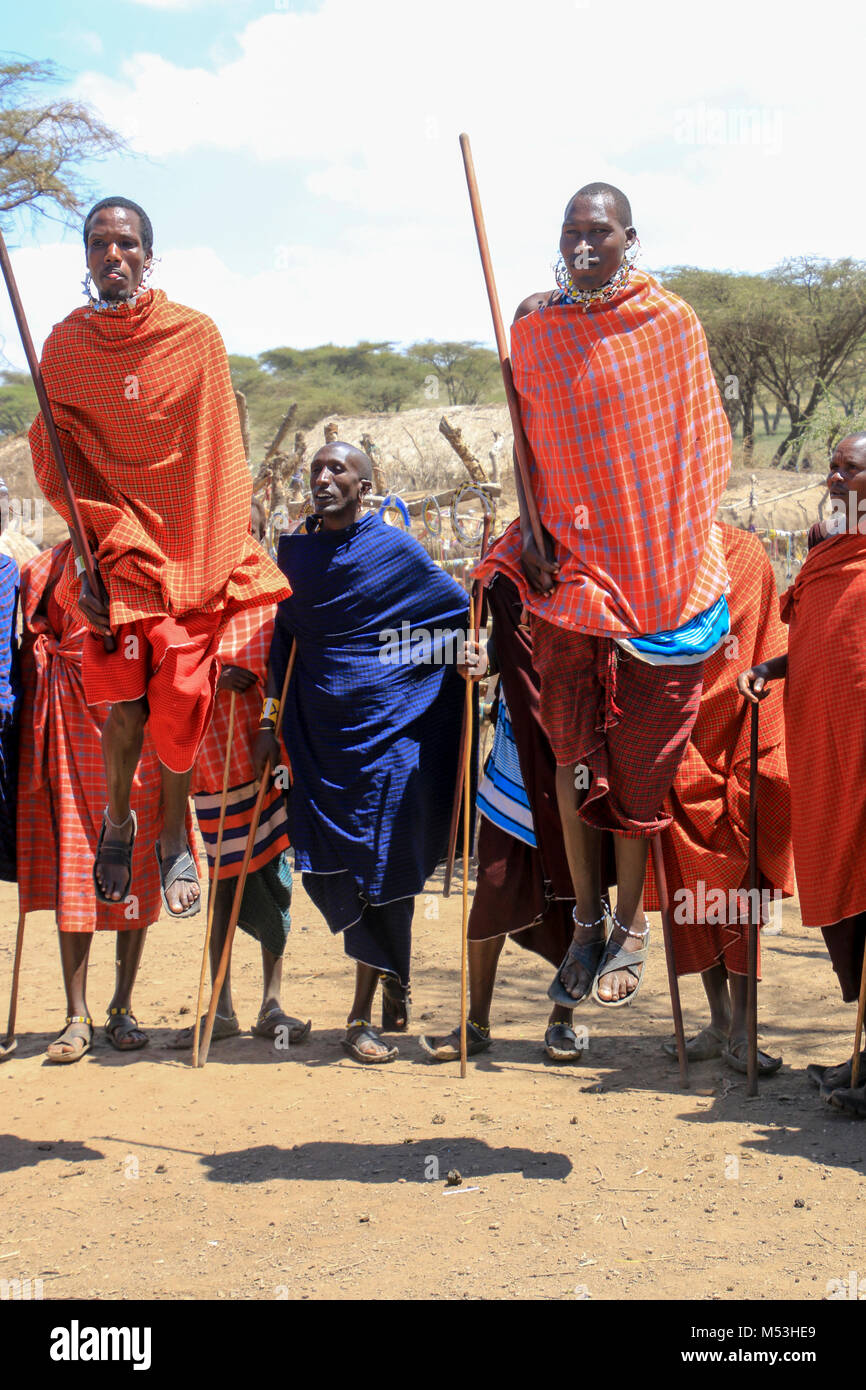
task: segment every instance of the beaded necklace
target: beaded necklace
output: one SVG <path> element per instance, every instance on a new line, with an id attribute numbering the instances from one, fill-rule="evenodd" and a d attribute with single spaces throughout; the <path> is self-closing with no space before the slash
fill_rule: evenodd
<path id="1" fill-rule="evenodd" d="M 554 274 L 559 288 L 562 294 L 562 303 L 577 305 L 585 310 L 595 306 L 608 303 L 625 289 L 629 282 L 632 268 L 630 261 L 624 258 L 615 274 L 604 284 L 593 290 L 581 291 L 575 285 L 563 257 L 560 255 L 554 267 Z"/>

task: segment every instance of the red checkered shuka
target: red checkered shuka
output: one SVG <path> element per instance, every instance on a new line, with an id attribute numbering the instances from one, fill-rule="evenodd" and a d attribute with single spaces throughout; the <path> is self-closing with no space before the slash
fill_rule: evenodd
<path id="1" fill-rule="evenodd" d="M 19 859 L 19 890 L 21 911 L 53 910 L 61 931 L 129 930 L 155 923 L 161 912 L 158 872 L 154 852 L 162 821 L 160 767 L 146 730 L 141 758 L 133 783 L 131 802 L 138 819 L 130 899 L 116 906 L 101 905 L 95 898 L 92 870 L 106 797 L 100 735 L 106 711 L 86 705 L 81 672 L 85 627 L 57 604 L 54 589 L 61 579 L 71 546 L 67 542 L 37 556 L 21 571 L 22 647 L 22 696 L 18 813 L 19 843 L 29 848 Z M 187 829 L 192 844 L 192 819 L 188 812 Z"/>
<path id="2" fill-rule="evenodd" d="M 793 850 L 802 918 L 805 926 L 829 926 L 866 910 L 866 859 L 863 854 L 862 828 L 866 820 L 866 653 L 866 536 L 854 533 L 838 535 L 811 548 L 793 586 L 781 597 L 782 619 L 788 623 L 788 667 L 784 693 L 785 730 L 792 803 Z"/>
<path id="3" fill-rule="evenodd" d="M 282 574 L 249 533 L 251 479 L 245 459 L 225 349 L 215 325 L 203 314 L 168 301 L 163 291 L 149 290 L 115 310 L 76 309 L 52 330 L 43 349 L 42 369 L 72 485 L 109 594 L 112 626 L 159 615 L 175 616 L 273 603 L 290 593 Z M 29 434 L 36 478 L 46 497 L 68 523 L 70 517 L 43 420 L 38 415 Z M 63 606 L 74 611 L 80 587 L 71 557 L 56 596 Z"/>
<path id="4" fill-rule="evenodd" d="M 611 303 L 590 310 L 563 304 L 541 307 L 512 325 L 512 361 L 522 420 L 532 454 L 530 482 L 543 524 L 552 535 L 561 572 L 550 595 L 530 591 L 519 565 L 521 547 L 519 523 L 512 523 L 475 573 L 485 579 L 501 568 L 514 579 L 529 610 L 553 624 L 592 635 L 645 635 L 674 629 L 711 606 L 727 588 L 727 571 L 713 521 L 730 472 L 731 434 L 713 374 L 703 329 L 690 307 L 644 272 L 633 271 L 628 286 Z"/>
<path id="5" fill-rule="evenodd" d="M 736 689 L 738 673 L 785 651 L 788 637 L 779 618 L 774 572 L 758 537 L 723 524 L 719 528 L 731 581 L 728 599 L 732 631 L 725 644 L 704 663 L 704 686 L 697 719 L 667 800 L 672 822 L 661 838 L 672 913 L 677 974 L 705 971 L 723 956 L 730 970 L 745 974 L 747 901 L 736 898 L 737 890 L 748 887 L 748 816 L 750 773 L 750 707 Z M 794 889 L 791 837 L 791 802 L 786 761 L 782 692 L 776 687 L 760 705 L 758 773 L 759 880 L 762 891 L 789 897 Z M 645 904 L 649 910 L 659 906 L 651 861 L 647 872 Z"/>
<path id="6" fill-rule="evenodd" d="M 259 727 L 276 606 L 242 610 L 230 619 L 221 637 L 218 653 L 219 667 L 238 666 L 254 672 L 258 680 L 248 691 L 235 694 L 235 713 L 229 774 L 229 793 L 220 861 L 220 880 L 238 876 L 251 820 L 251 804 L 255 798 L 252 746 Z M 213 715 L 199 752 L 192 781 L 197 811 L 211 869 L 214 860 L 229 727 L 232 693 L 224 690 L 217 693 Z M 276 786 L 265 796 L 250 869 L 250 873 L 289 848 L 288 823 L 282 791 Z M 287 767 L 288 759 L 280 736 L 280 759 Z"/>

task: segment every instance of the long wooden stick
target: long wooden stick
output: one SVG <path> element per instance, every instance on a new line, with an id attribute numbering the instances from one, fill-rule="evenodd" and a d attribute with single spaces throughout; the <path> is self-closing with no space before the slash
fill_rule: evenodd
<path id="1" fill-rule="evenodd" d="M 77 551 L 83 561 L 89 587 L 96 598 L 101 592 L 78 503 L 73 490 L 63 455 L 53 415 L 41 371 L 41 367 L 30 333 L 5 241 L 0 231 L 0 266 L 6 285 L 51 447 L 71 516 L 70 528 L 73 532 Z M 102 638 L 106 652 L 116 651 L 116 639 L 109 633 Z"/>
<path id="2" fill-rule="evenodd" d="M 192 1066 L 198 1068 L 201 1013 L 208 959 L 219 880 L 223 832 L 226 813 L 236 705 L 236 690 L 231 690 L 231 696 L 219 820 L 213 870 L 210 881 L 207 921 L 194 1023 Z"/>
<path id="3" fill-rule="evenodd" d="M 265 796 L 270 784 L 270 760 L 263 772 L 255 805 L 253 811 L 244 857 L 236 885 L 231 912 L 218 970 L 212 986 L 212 992 L 201 1043 L 199 1066 L 203 1068 L 207 1061 L 214 1024 L 217 1002 L 225 980 L 243 897 L 246 882 Z M 287 665 L 280 698 L 280 717 L 284 712 L 287 692 L 297 652 L 297 643 L 293 642 Z"/>
<path id="4" fill-rule="evenodd" d="M 454 867 L 461 802 L 463 797 L 464 777 L 467 756 L 471 756 L 471 735 L 467 743 L 467 720 L 471 731 L 471 705 L 466 705 L 464 709 L 462 730 L 458 754 L 457 772 L 449 832 L 449 837 L 443 881 L 443 896 L 449 898 Z M 470 600 L 470 632 L 479 633 L 483 604 L 483 590 L 481 585 L 476 585 Z M 479 559 L 483 559 L 487 549 L 490 527 L 490 515 L 485 515 L 482 525 L 482 535 Z M 469 747 L 470 753 L 465 752 Z"/>
<path id="5" fill-rule="evenodd" d="M 747 960 L 747 1096 L 758 1095 L 758 1045 L 757 1000 L 758 939 L 760 915 L 759 868 L 758 861 L 758 828 L 757 813 L 759 705 L 755 702 L 751 707 L 750 748 L 749 827 L 749 895 L 750 903 Z"/>
<path id="6" fill-rule="evenodd" d="M 465 733 L 463 747 L 464 769 L 463 794 L 463 857 L 461 956 L 460 1070 L 460 1078 L 465 1078 L 467 1071 L 467 1016 L 468 924 L 469 909 L 468 905 L 471 778 L 471 757 L 473 692 L 471 679 L 466 679 L 464 722 Z M 477 639 L 477 628 L 472 628 L 472 637 Z"/>
<path id="7" fill-rule="evenodd" d="M 529 521 L 538 554 L 542 559 L 545 555 L 541 524 L 536 501 L 530 485 L 530 452 L 521 421 L 518 397 L 514 384 L 508 344 L 506 338 L 487 239 L 486 231 L 468 135 L 464 133 L 459 137 L 475 229 L 493 323 L 495 339 L 512 426 L 515 453 Z"/>
<path id="8" fill-rule="evenodd" d="M 675 957 L 675 951 L 661 836 L 657 833 L 650 840 L 654 873 L 657 887 L 662 924 L 669 988 L 680 1073 L 680 1081 L 682 1089 L 688 1089 L 690 1084 L 685 1034 Z"/>
<path id="9" fill-rule="evenodd" d="M 6 1036 L 3 1045 L 0 1045 L 0 1060 L 4 1060 L 16 1050 L 17 1044 L 15 1033 L 19 981 L 26 913 L 19 909 L 9 1013 Z"/>
<path id="10" fill-rule="evenodd" d="M 852 1070 L 851 1089 L 857 1088 L 859 1079 L 860 1056 L 862 1035 L 864 1020 L 864 1012 L 866 1012 L 866 943 L 864 943 L 864 953 L 855 1032 L 854 1050 L 852 1057 Z"/>

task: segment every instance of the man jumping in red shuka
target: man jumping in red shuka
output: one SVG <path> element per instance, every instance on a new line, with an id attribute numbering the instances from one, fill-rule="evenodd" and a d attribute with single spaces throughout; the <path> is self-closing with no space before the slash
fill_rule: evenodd
<path id="1" fill-rule="evenodd" d="M 111 704 L 101 737 L 108 795 L 94 866 L 96 898 L 119 905 L 131 891 L 135 818 L 129 798 L 146 722 L 162 767 L 163 829 L 157 849 L 164 907 L 174 917 L 200 911 L 200 885 L 188 844 L 185 819 L 191 771 L 213 708 L 218 634 L 234 611 L 282 600 L 290 591 L 278 569 L 249 534 L 251 482 L 242 444 L 225 348 L 213 321 L 143 284 L 152 264 L 153 232 L 147 213 L 129 199 L 111 196 L 94 205 L 84 224 L 89 304 L 72 311 L 50 334 L 43 349 L 42 370 L 72 485 L 97 566 L 100 593 L 90 591 L 80 559 L 72 555 L 56 592 L 60 604 L 83 615 L 89 628 L 84 648 L 83 679 L 88 704 Z M 35 476 L 48 500 L 69 524 L 71 519 L 41 414 L 30 429 Z M 107 654 L 101 638 L 112 632 L 116 650 Z"/>

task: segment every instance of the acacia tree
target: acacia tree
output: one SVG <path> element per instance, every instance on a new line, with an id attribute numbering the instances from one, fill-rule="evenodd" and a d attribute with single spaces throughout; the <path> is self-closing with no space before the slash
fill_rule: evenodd
<path id="1" fill-rule="evenodd" d="M 787 261 L 764 277 L 776 292 L 756 332 L 762 344 L 757 366 L 758 378 L 787 409 L 791 426 L 771 460 L 776 467 L 790 454 L 786 467 L 795 468 L 801 442 L 812 417 L 827 392 L 832 391 L 862 345 L 866 327 L 866 264 L 847 258 L 832 262 L 806 257 Z"/>
<path id="2" fill-rule="evenodd" d="M 690 267 L 679 267 L 663 274 L 664 285 L 686 300 L 696 311 L 706 332 L 713 369 L 732 429 L 741 421 L 744 459 L 748 464 L 753 452 L 760 356 L 763 350 L 763 326 L 766 319 L 768 298 L 773 292 L 764 277 L 703 270 Z"/>
<path id="3" fill-rule="evenodd" d="M 495 353 L 474 341 L 454 342 L 425 341 L 414 344 L 407 349 L 407 356 L 422 366 L 431 366 L 446 388 L 449 405 L 476 404 L 481 400 L 489 401 L 498 397 L 498 360 Z"/>
<path id="4" fill-rule="evenodd" d="M 60 80 L 59 69 L 50 61 L 9 60 L 0 64 L 0 216 L 28 207 L 49 216 L 53 208 L 66 218 L 82 212 L 90 191 L 80 172 L 86 162 L 126 148 L 121 138 L 101 121 L 89 106 L 70 99 L 46 100 L 42 89 Z"/>

